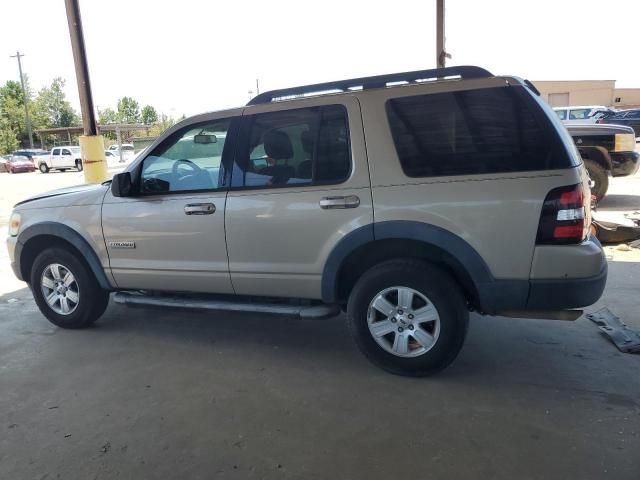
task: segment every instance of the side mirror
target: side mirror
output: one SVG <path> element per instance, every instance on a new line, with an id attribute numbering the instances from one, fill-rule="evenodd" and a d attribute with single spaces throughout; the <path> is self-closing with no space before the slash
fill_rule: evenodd
<path id="1" fill-rule="evenodd" d="M 133 188 L 131 176 L 130 172 L 125 172 L 114 175 L 111 185 L 111 189 L 113 196 L 118 197 L 127 197 L 132 196 L 132 192 Z"/>

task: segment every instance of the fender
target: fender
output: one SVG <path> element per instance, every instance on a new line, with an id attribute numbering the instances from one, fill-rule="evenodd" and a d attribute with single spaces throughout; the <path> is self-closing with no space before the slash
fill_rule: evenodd
<path id="1" fill-rule="evenodd" d="M 336 246 L 327 259 L 322 278 L 322 300 L 329 303 L 337 301 L 336 286 L 341 265 L 352 252 L 365 244 L 378 240 L 392 239 L 415 240 L 437 248 L 450 256 L 460 271 L 464 270 L 475 287 L 480 305 L 483 311 L 491 313 L 509 308 L 515 308 L 526 305 L 529 289 L 529 280 L 504 280 L 494 278 L 487 264 L 476 250 L 467 242 L 460 237 L 442 228 L 429 224 L 411 221 L 385 221 L 362 227 L 346 235 Z"/>
<path id="2" fill-rule="evenodd" d="M 108 280 L 97 254 L 85 239 L 78 232 L 63 224 L 54 222 L 42 222 L 30 226 L 20 233 L 18 237 L 15 249 L 15 255 L 16 273 L 22 274 L 21 261 L 22 250 L 29 240 L 41 235 L 54 236 L 71 244 L 79 251 L 91 270 L 98 282 L 101 288 L 108 290 L 113 290 L 113 287 Z"/>

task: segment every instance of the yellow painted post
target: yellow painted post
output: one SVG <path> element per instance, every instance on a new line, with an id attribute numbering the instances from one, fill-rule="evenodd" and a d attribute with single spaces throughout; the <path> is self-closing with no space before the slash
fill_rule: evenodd
<path id="1" fill-rule="evenodd" d="M 101 135 L 84 135 L 79 137 L 84 174 L 86 183 L 100 183 L 109 179 L 107 169 L 104 145 L 104 137 Z"/>

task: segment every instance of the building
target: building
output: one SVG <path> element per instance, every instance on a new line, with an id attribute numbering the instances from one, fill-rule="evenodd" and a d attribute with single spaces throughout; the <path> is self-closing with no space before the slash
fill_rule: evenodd
<path id="1" fill-rule="evenodd" d="M 567 81 L 537 81 L 533 82 L 540 92 L 542 97 L 553 107 L 585 105 L 600 105 L 623 109 L 628 108 L 640 107 L 640 88 L 615 88 L 615 80 L 571 80 Z"/>

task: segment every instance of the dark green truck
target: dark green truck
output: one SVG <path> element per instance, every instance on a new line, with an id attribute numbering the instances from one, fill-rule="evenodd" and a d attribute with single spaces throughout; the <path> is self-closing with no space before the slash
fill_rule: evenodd
<path id="1" fill-rule="evenodd" d="M 640 155 L 635 151 L 636 147 L 635 135 L 633 129 L 627 126 L 598 124 L 571 124 L 565 126 L 571 135 L 583 159 L 592 181 L 592 192 L 598 201 L 605 196 L 609 185 L 609 175 L 615 177 L 633 175 L 638 171 Z"/>

